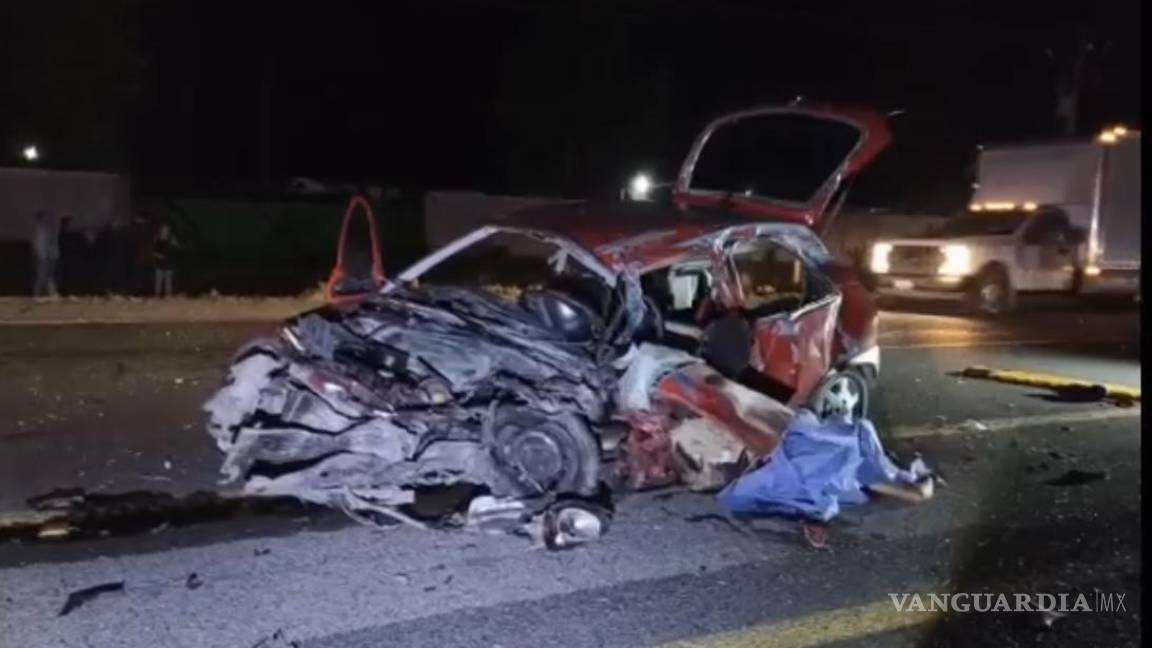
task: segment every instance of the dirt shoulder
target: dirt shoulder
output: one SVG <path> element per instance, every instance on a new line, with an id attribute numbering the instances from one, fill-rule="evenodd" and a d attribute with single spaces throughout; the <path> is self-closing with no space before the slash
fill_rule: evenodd
<path id="1" fill-rule="evenodd" d="M 130 297 L 37 299 L 29 298 L 0 298 L 0 324 L 37 324 L 56 325 L 75 324 L 240 322 L 278 320 L 324 304 L 320 294 L 295 297 L 222 297 L 153 299 Z"/>

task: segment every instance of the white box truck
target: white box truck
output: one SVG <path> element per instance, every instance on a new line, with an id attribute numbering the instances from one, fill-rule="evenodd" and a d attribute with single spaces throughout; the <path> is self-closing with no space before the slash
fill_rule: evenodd
<path id="1" fill-rule="evenodd" d="M 1089 140 L 981 147 L 979 158 L 978 179 L 968 211 L 951 219 L 923 237 L 880 240 L 873 244 L 869 264 L 882 294 L 964 297 L 977 310 L 994 315 L 1013 309 L 1020 293 L 1140 293 L 1140 133 L 1116 126 Z"/>

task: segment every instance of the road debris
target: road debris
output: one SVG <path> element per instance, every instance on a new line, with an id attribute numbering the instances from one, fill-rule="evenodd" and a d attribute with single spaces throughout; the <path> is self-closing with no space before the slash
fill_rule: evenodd
<path id="1" fill-rule="evenodd" d="M 271 635 L 258 640 L 251 648 L 299 648 L 299 643 L 295 641 L 287 639 L 283 630 L 279 628 Z"/>
<path id="2" fill-rule="evenodd" d="M 958 426 L 962 431 L 969 432 L 984 432 L 989 430 L 987 425 L 979 421 L 972 419 L 966 420 Z"/>
<path id="3" fill-rule="evenodd" d="M 65 616 L 85 604 L 104 594 L 124 591 L 125 585 L 124 581 L 115 581 L 101 584 L 73 591 L 68 596 L 58 616 Z"/>
<path id="4" fill-rule="evenodd" d="M 823 549 L 827 548 L 828 542 L 828 530 L 826 525 L 807 522 L 802 522 L 802 534 L 807 544 L 814 549 Z"/>
<path id="5" fill-rule="evenodd" d="M 1084 471 L 1077 469 L 1071 469 L 1059 476 L 1045 481 L 1044 484 L 1052 486 L 1077 486 L 1108 479 L 1109 475 L 1106 471 Z"/>
<path id="6" fill-rule="evenodd" d="M 28 503 L 33 510 L 0 516 L 0 538 L 49 539 L 125 534 L 159 533 L 171 526 L 252 514 L 297 515 L 307 506 L 292 498 L 247 498 L 240 494 L 199 491 L 178 497 L 168 493 L 148 491 L 133 491 L 122 493 L 89 493 L 81 489 L 59 489 L 50 493 L 28 499 Z"/>
<path id="7" fill-rule="evenodd" d="M 192 572 L 186 577 L 185 585 L 189 590 L 193 590 L 197 589 L 203 585 L 203 581 L 196 572 Z"/>

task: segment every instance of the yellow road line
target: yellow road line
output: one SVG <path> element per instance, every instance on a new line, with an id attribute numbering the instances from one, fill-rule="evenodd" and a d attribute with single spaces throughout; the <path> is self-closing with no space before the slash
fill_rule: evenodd
<path id="1" fill-rule="evenodd" d="M 1099 385 L 1106 388 L 1108 398 L 1120 398 L 1132 400 L 1141 400 L 1141 392 L 1139 388 L 1114 384 L 1096 382 L 1053 374 L 1026 371 L 997 369 L 978 366 L 964 369 L 965 377 L 990 380 L 1000 382 L 1056 389 L 1064 387 L 1091 387 Z"/>
<path id="2" fill-rule="evenodd" d="M 1141 417 L 1141 407 L 1132 407 L 1124 409 L 1111 408 L 1026 416 L 979 420 L 977 425 L 970 422 L 956 424 L 932 426 L 896 426 L 890 429 L 890 435 L 894 438 L 914 438 L 1005 431 L 1015 429 L 1077 423 L 1085 423 L 1117 419 L 1136 418 Z"/>
<path id="3" fill-rule="evenodd" d="M 941 612 L 899 612 L 890 599 L 858 606 L 841 608 L 817 613 L 795 619 L 753 626 L 739 630 L 694 638 L 666 644 L 663 648 L 808 648 L 845 640 L 856 639 L 933 622 L 941 616 Z"/>

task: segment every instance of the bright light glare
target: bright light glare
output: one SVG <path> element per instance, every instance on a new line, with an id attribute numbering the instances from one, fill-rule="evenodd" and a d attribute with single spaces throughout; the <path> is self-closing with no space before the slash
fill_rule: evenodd
<path id="1" fill-rule="evenodd" d="M 1099 141 L 1106 144 L 1111 144 L 1117 142 L 1117 134 L 1113 131 L 1103 131 L 1099 136 Z"/>
<path id="2" fill-rule="evenodd" d="M 1099 276 L 1101 273 L 1101 268 L 1097 266 L 1091 265 L 1085 268 L 1084 274 L 1088 276 Z"/>
<path id="3" fill-rule="evenodd" d="M 35 145 L 28 145 L 22 151 L 24 159 L 28 161 L 36 161 L 39 157 L 39 151 Z"/>
<path id="4" fill-rule="evenodd" d="M 1118 125 L 1112 129 L 1112 133 L 1117 136 L 1121 137 L 1127 134 L 1128 131 L 1126 127 L 1122 125 Z"/>
<path id="5" fill-rule="evenodd" d="M 974 212 L 978 212 L 983 210 L 983 206 L 979 203 L 972 203 L 969 207 L 970 210 Z"/>
<path id="6" fill-rule="evenodd" d="M 652 181 L 645 173 L 640 173 L 633 177 L 630 186 L 630 190 L 633 199 L 641 200 L 646 199 L 652 187 Z"/>
<path id="7" fill-rule="evenodd" d="M 1026 211 L 1035 211 L 1037 208 L 1037 203 L 1031 201 L 1023 203 L 1023 209 Z"/>
<path id="8" fill-rule="evenodd" d="M 971 250 L 965 245 L 948 245 L 940 248 L 946 258 L 938 270 L 938 274 L 946 276 L 963 276 L 969 274 L 971 270 Z"/>
<path id="9" fill-rule="evenodd" d="M 1016 204 L 1012 202 L 985 202 L 983 205 L 984 209 L 988 211 L 1012 211 L 1016 209 Z"/>
<path id="10" fill-rule="evenodd" d="M 889 256 L 893 246 L 888 243 L 875 243 L 872 248 L 870 263 L 870 268 L 873 273 L 880 274 L 886 274 L 890 269 Z"/>

